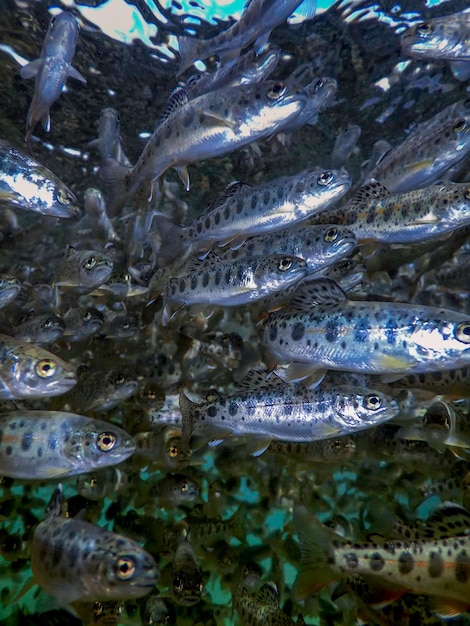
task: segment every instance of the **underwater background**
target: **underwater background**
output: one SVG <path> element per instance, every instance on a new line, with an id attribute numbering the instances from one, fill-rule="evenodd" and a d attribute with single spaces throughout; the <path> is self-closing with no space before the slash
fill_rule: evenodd
<path id="1" fill-rule="evenodd" d="M 291 511 L 301 503 L 345 537 L 379 527 L 380 534 L 396 515 L 405 523 L 426 519 L 438 502 L 451 501 L 468 507 L 468 461 L 437 445 L 423 451 L 424 441 L 395 439 L 398 426 L 381 442 L 371 434 L 347 445 L 337 442 L 337 454 L 323 450 L 316 459 L 297 457 L 295 450 L 254 455 L 242 445 L 199 446 L 188 459 L 179 449 L 179 392 L 183 389 L 202 396 L 211 388 L 223 393 L 251 367 L 262 363 L 256 337 L 258 320 L 246 312 L 225 316 L 217 311 L 205 324 L 183 315 L 163 328 L 159 321 L 161 302 L 146 290 L 120 298 L 101 293 L 81 296 L 81 306 L 95 308 L 107 319 L 94 337 L 75 345 L 61 337 L 46 348 L 75 366 L 84 365 L 99 373 L 100 384 L 108 371 L 138 383 L 135 393 L 104 411 L 81 412 L 120 425 L 139 441 L 137 453 L 120 465 L 97 474 L 61 478 L 70 516 L 80 513 L 89 521 L 134 539 L 155 557 L 161 574 L 157 586 L 164 603 L 151 619 L 150 595 L 123 603 L 119 618 L 105 619 L 95 605 L 81 607 L 83 617 L 74 616 L 37 587 L 16 598 L 31 577 L 30 557 L 34 530 L 44 518 L 46 507 L 59 480 L 32 480 L 3 477 L 0 483 L 0 625 L 130 624 L 289 624 L 279 614 L 243 622 L 232 608 L 241 566 L 249 563 L 259 565 L 259 581 L 274 581 L 283 614 L 297 624 L 356 624 L 359 603 L 350 596 L 337 603 L 327 590 L 299 602 L 292 591 L 301 556 Z M 334 101 L 319 114 L 317 123 L 258 142 L 256 151 L 248 145 L 230 153 L 190 165 L 191 188 L 187 192 L 173 171 L 165 173 L 167 188 L 163 203 L 175 220 L 187 224 L 223 194 L 228 184 L 237 180 L 256 185 L 314 167 L 333 168 L 332 154 L 338 134 L 352 124 L 360 128 L 360 136 L 340 159 L 356 186 L 378 140 L 397 146 L 418 125 L 469 94 L 469 82 L 456 80 L 448 63 L 414 60 L 401 53 L 400 34 L 414 23 L 467 9 L 468 1 L 426 2 L 421 0 L 320 2 L 314 19 L 280 24 L 268 39 L 283 52 L 271 79 L 285 80 L 304 64 L 310 77 L 334 77 L 338 86 Z M 102 188 L 99 153 L 95 142 L 102 108 L 113 107 L 119 114 L 121 143 L 130 162 L 136 163 L 171 93 L 178 85 L 178 36 L 211 37 L 241 15 L 243 2 L 125 2 L 121 0 L 70 2 L 0 0 L 0 139 L 25 150 L 25 124 L 35 85 L 20 76 L 20 68 L 39 54 L 51 16 L 63 10 L 72 11 L 81 25 L 73 65 L 86 79 L 86 84 L 71 79 L 51 110 L 51 131 L 36 126 L 30 144 L 35 159 L 56 174 L 76 195 L 81 207 L 88 187 Z M 51 283 L 68 245 L 96 250 L 96 238 L 85 221 L 55 219 L 18 211 L 1 219 L 0 268 L 22 282 L 25 304 L 34 286 Z M 174 601 L 169 590 L 177 521 L 201 528 L 192 538 L 204 589 L 197 602 L 187 607 Z M 419 273 L 419 256 L 384 249 L 367 259 L 362 293 L 391 297 L 393 279 Z M 453 294 L 430 291 L 420 301 L 469 314 L 468 284 Z M 59 409 L 57 397 L 42 400 L 6 402 L 2 409 Z M 144 250 L 139 267 L 139 286 L 148 287 L 154 273 L 152 250 Z M 414 398 L 410 411 L 419 419 L 429 406 Z M 410 297 L 434 284 L 432 274 L 427 283 L 408 285 Z M 418 623 L 445 623 L 425 608 Z M 459 166 L 457 182 L 468 180 L 469 156 Z M 1 333 L 12 323 L 7 309 L 1 311 Z M 197 71 L 216 68 L 214 58 L 196 64 Z M 125 222 L 115 221 L 115 229 L 124 239 Z M 403 615 L 399 618 L 367 623 L 405 623 Z M 469 623 L 464 612 L 453 623 Z M 468 419 L 468 403 L 458 407 Z"/>

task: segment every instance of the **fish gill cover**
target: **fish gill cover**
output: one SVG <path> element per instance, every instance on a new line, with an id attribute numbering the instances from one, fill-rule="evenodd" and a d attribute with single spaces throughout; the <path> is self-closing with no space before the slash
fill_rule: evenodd
<path id="1" fill-rule="evenodd" d="M 251 0 L 245 8 L 242 2 L 42 2 L 2 0 L 0 12 L 0 624 L 94 624 L 417 624 L 468 623 L 470 588 L 469 525 L 470 233 L 470 19 L 465 0 L 339 1 Z"/>

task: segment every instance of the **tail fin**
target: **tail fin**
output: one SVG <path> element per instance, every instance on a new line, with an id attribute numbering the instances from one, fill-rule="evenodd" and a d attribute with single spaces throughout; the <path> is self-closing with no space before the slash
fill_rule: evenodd
<path id="1" fill-rule="evenodd" d="M 177 74 L 177 78 L 183 73 L 197 60 L 198 56 L 198 48 L 200 40 L 194 37 L 189 37 L 183 36 L 178 38 L 179 53 L 181 58 L 180 65 Z"/>
<path id="2" fill-rule="evenodd" d="M 335 553 L 329 529 L 324 526 L 302 506 L 294 508 L 294 522 L 301 548 L 301 560 L 295 584 L 295 592 L 298 599 L 304 598 L 317 592 L 339 576 L 335 566 Z"/>
<path id="3" fill-rule="evenodd" d="M 154 221 L 160 235 L 161 244 L 157 254 L 158 266 L 164 268 L 179 257 L 184 250 L 184 229 L 175 224 L 163 215 L 159 214 L 154 217 Z"/>

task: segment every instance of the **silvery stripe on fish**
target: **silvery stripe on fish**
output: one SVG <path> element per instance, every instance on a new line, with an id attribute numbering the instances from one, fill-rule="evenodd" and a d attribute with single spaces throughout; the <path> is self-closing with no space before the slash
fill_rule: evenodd
<path id="1" fill-rule="evenodd" d="M 131 437 L 120 428 L 110 423 L 71 413 L 59 411 L 30 411 L 18 410 L 11 413 L 0 414 L 0 473 L 4 476 L 32 480 L 56 478 L 84 473 L 96 468 L 117 464 L 130 456 L 134 451 L 135 445 Z"/>
<path id="2" fill-rule="evenodd" d="M 68 604 L 75 601 L 118 600 L 137 598 L 149 593 L 158 581 L 159 574 L 154 558 L 140 547 L 138 543 L 122 535 L 107 530 L 76 518 L 61 517 L 62 489 L 60 485 L 54 493 L 49 505 L 46 519 L 38 525 L 34 532 L 31 560 L 31 564 L 35 582 L 62 604 Z"/>
<path id="3" fill-rule="evenodd" d="M 72 13 L 63 11 L 51 19 L 45 38 L 40 57 L 21 68 L 20 75 L 26 79 L 36 77 L 34 96 L 28 113 L 26 138 L 27 142 L 37 123 L 41 120 L 46 131 L 50 131 L 50 121 L 49 110 L 52 104 L 58 99 L 69 75 L 70 76 L 86 84 L 86 80 L 71 64 L 75 51 L 79 28 L 78 22 Z"/>
<path id="4" fill-rule="evenodd" d="M 331 438 L 367 428 L 389 419 L 398 414 L 398 405 L 391 397 L 379 392 L 358 387 L 321 385 L 315 389 L 285 383 L 274 375 L 266 381 L 259 373 L 251 373 L 248 386 L 234 394 L 217 396 L 201 404 L 192 403 L 183 392 L 180 398 L 180 406 L 183 418 L 182 439 L 186 443 L 193 434 L 205 434 L 215 442 L 231 434 L 242 435 L 257 435 L 260 439 L 305 442 Z"/>
<path id="5" fill-rule="evenodd" d="M 38 346 L 19 341 L 5 335 L 0 335 L 0 398 L 9 400 L 16 399 L 31 399 L 59 395 L 71 389 L 76 383 L 75 369 L 53 354 Z"/>
<path id="6" fill-rule="evenodd" d="M 236 306 L 257 301 L 285 288 L 301 279 L 307 272 L 307 267 L 304 259 L 283 255 L 273 255 L 266 257 L 256 257 L 234 261 L 224 261 L 215 256 L 215 260 L 210 262 L 199 262 L 191 272 L 184 275 L 170 279 L 164 290 L 164 311 L 163 318 L 165 323 L 170 318 L 175 306 L 179 309 L 182 305 L 201 304 L 220 306 Z"/>
<path id="7" fill-rule="evenodd" d="M 427 306 L 403 303 L 370 301 L 362 302 L 348 300 L 342 290 L 330 279 L 320 279 L 303 285 L 303 294 L 297 294 L 291 305 L 295 310 L 271 314 L 264 324 L 261 333 L 261 341 L 269 356 L 268 362 L 297 362 L 323 368 L 375 374 L 414 374 L 463 366 L 470 363 L 470 318 L 454 311 Z"/>
<path id="8" fill-rule="evenodd" d="M 178 89 L 172 95 L 160 120 L 137 162 L 133 168 L 126 168 L 112 159 L 105 160 L 100 169 L 102 178 L 106 181 L 111 197 L 109 202 L 110 214 L 114 215 L 140 189 L 147 188 L 146 198 L 156 194 L 150 187 L 170 168 L 176 168 L 185 185 L 189 190 L 189 178 L 186 165 L 224 154 L 254 141 L 262 139 L 274 133 L 280 124 L 297 116 L 306 104 L 307 96 L 303 88 L 291 87 L 280 81 L 267 81 L 260 83 L 219 89 L 190 100 L 185 89 Z"/>
<path id="9" fill-rule="evenodd" d="M 80 212 L 77 201 L 74 195 L 57 176 L 26 153 L 10 145 L 6 141 L 0 140 L 0 204 L 6 206 L 43 215 L 61 218 L 70 218 L 77 217 Z"/>
<path id="10" fill-rule="evenodd" d="M 441 236 L 470 224 L 470 185 L 466 183 L 445 183 L 403 193 L 390 194 L 387 189 L 377 182 L 372 182 L 358 190 L 351 201 L 339 208 L 329 209 L 312 217 L 312 223 L 336 223 L 351 228 L 359 241 L 378 241 L 391 244 L 396 243 L 414 243 Z"/>
<path id="11" fill-rule="evenodd" d="M 209 39 L 199 39 L 181 36 L 178 40 L 181 61 L 177 76 L 181 74 L 187 69 L 198 59 L 203 60 L 212 55 L 218 55 L 224 64 L 233 63 L 239 55 L 241 50 L 254 41 L 257 54 L 268 41 L 271 32 L 275 27 L 282 23 L 302 4 L 302 0 L 255 0 L 247 4 L 239 20 L 225 31 Z M 317 3 L 313 0 L 305 0 L 303 8 L 309 18 L 314 18 Z"/>
<path id="12" fill-rule="evenodd" d="M 209 212 L 201 216 L 191 226 L 181 229 L 162 216 L 157 216 L 155 220 L 161 234 L 162 244 L 157 254 L 161 266 L 166 265 L 184 251 L 190 250 L 206 249 L 217 242 L 221 245 L 231 242 L 237 243 L 247 237 L 279 231 L 295 225 L 322 211 L 344 195 L 350 189 L 351 179 L 348 173 L 343 170 L 326 170 L 314 168 L 292 176 L 282 178 L 254 187 L 241 183 L 234 183 L 228 187 L 224 196 L 215 203 Z M 276 253 L 283 252 L 275 248 Z"/>

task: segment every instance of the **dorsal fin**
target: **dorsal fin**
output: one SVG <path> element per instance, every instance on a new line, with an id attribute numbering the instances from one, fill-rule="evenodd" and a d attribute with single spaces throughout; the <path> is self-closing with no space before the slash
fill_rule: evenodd
<path id="1" fill-rule="evenodd" d="M 202 260 L 199 256 L 193 256 L 187 263 L 184 271 L 187 273 L 197 272 L 204 268 L 219 262 L 221 261 L 221 257 L 214 252 L 213 250 L 209 250 Z"/>
<path id="2" fill-rule="evenodd" d="M 294 310 L 307 311 L 318 305 L 327 306 L 332 306 L 347 300 L 346 294 L 333 280 L 326 278 L 322 278 L 314 280 L 306 281 L 302 283 L 295 293 L 288 306 Z"/>
<path id="3" fill-rule="evenodd" d="M 45 518 L 54 517 L 60 517 L 62 514 L 63 492 L 62 484 L 60 483 L 54 491 L 50 501 L 47 506 L 45 512 Z"/>
<path id="4" fill-rule="evenodd" d="M 272 580 L 262 585 L 257 594 L 257 598 L 262 604 L 278 608 L 279 604 L 279 600 L 277 586 Z"/>
<path id="5" fill-rule="evenodd" d="M 388 189 L 383 185 L 373 178 L 370 181 L 358 189 L 351 200 L 348 206 L 359 206 L 367 205 L 371 202 L 373 202 L 391 195 Z"/>
<path id="6" fill-rule="evenodd" d="M 180 87 L 176 87 L 170 95 L 166 103 L 160 116 L 155 125 L 155 127 L 159 126 L 162 123 L 171 115 L 177 110 L 187 104 L 190 100 L 188 93 L 185 88 Z"/>
<path id="7" fill-rule="evenodd" d="M 218 207 L 224 205 L 226 202 L 239 194 L 244 193 L 253 188 L 250 184 L 239 181 L 233 181 L 227 185 L 222 196 L 210 203 L 208 207 L 207 212 L 211 212 Z"/>
<path id="8" fill-rule="evenodd" d="M 253 369 L 248 372 L 242 380 L 237 383 L 237 390 L 249 392 L 260 389 L 260 387 L 266 388 L 267 387 L 275 388 L 282 387 L 286 387 L 286 383 L 278 376 L 274 373 L 269 373 L 264 370 Z"/>

